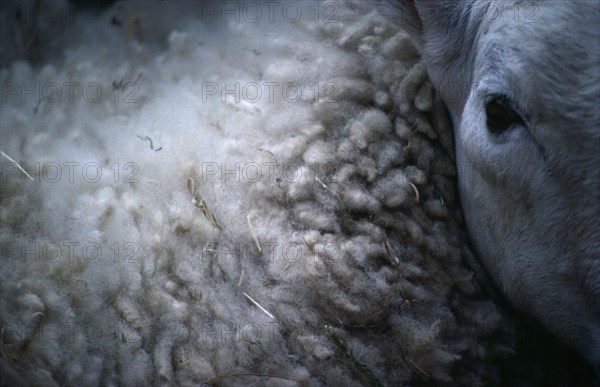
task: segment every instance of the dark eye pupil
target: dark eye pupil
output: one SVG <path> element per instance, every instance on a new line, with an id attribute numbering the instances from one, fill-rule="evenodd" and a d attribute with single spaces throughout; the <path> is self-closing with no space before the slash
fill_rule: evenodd
<path id="1" fill-rule="evenodd" d="M 495 99 L 487 103 L 486 108 L 487 126 L 490 131 L 494 133 L 500 133 L 505 131 L 515 125 L 520 125 L 524 124 L 522 117 L 503 101 L 499 99 Z"/>

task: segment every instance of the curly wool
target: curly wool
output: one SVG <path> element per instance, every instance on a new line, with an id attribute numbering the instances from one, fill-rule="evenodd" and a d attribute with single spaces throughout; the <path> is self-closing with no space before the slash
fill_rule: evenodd
<path id="1" fill-rule="evenodd" d="M 514 352 L 513 326 L 479 285 L 482 275 L 464 241 L 456 192 L 451 133 L 416 52 L 404 32 L 389 24 L 366 1 L 337 2 L 336 23 L 321 23 L 305 17 L 299 23 L 200 22 L 198 8 L 164 10 L 154 3 L 140 3 L 138 36 L 124 40 L 124 27 L 112 26 L 109 11 L 91 28 L 84 22 L 75 23 L 62 38 L 62 53 L 40 68 L 18 61 L 0 71 L 2 82 L 96 82 L 107 92 L 118 80 L 139 80 L 135 103 L 116 103 L 109 91 L 96 104 L 82 100 L 40 103 L 36 115 L 30 113 L 37 102 L 10 96 L 2 109 L 2 150 L 28 165 L 96 162 L 105 174 L 95 183 L 79 178 L 48 181 L 39 170 L 33 183 L 20 175 L 2 176 L 1 207 L 3 257 L 1 274 L 2 380 L 6 385 L 201 385 L 362 385 L 370 382 L 342 352 L 324 327 L 331 326 L 336 338 L 384 385 L 494 385 L 499 382 L 497 360 Z M 250 103 L 252 88 L 238 100 L 234 90 L 251 84 L 267 91 L 265 84 L 294 84 L 303 95 L 275 92 Z M 101 246 L 101 255 L 90 258 L 88 245 Z M 234 92 L 207 93 L 214 86 Z"/>

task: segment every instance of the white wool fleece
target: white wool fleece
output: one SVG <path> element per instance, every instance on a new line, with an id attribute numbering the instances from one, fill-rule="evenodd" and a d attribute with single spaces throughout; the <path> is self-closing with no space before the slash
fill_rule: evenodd
<path id="1" fill-rule="evenodd" d="M 0 276 L 1 376 L 4 385 L 128 385 L 315 385 L 494 385 L 499 382 L 496 359 L 513 352 L 512 326 L 478 284 L 481 276 L 464 242 L 455 192 L 451 134 L 416 53 L 404 32 L 389 24 L 366 1 L 274 2 L 175 2 L 178 7 L 159 2 L 118 2 L 95 19 L 74 16 L 39 63 L 15 61 L 0 69 L 3 90 L 0 120 L 1 150 L 27 171 L 31 179 L 3 155 L 0 206 L 2 256 Z"/>

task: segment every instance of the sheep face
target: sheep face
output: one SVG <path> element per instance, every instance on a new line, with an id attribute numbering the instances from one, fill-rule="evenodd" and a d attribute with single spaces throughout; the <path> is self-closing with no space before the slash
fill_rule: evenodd
<path id="1" fill-rule="evenodd" d="M 469 234 L 482 263 L 500 290 L 517 308 L 541 322 L 548 330 L 588 359 L 600 370 L 600 152 L 600 33 L 596 23 L 600 18 L 600 7 L 598 2 L 497 2 L 472 0 L 467 2 L 421 1 L 385 1 L 381 8 L 400 19 L 421 49 L 423 62 L 453 121 L 460 192 Z"/>

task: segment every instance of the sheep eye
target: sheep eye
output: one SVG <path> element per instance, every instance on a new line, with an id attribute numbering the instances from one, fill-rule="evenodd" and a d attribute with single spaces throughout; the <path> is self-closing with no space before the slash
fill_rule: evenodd
<path id="1" fill-rule="evenodd" d="M 504 132 L 515 125 L 524 125 L 524 122 L 520 115 L 513 109 L 509 105 L 507 101 L 500 98 L 494 98 L 486 104 L 485 111 L 486 109 L 487 124 L 488 130 L 497 134 Z"/>

